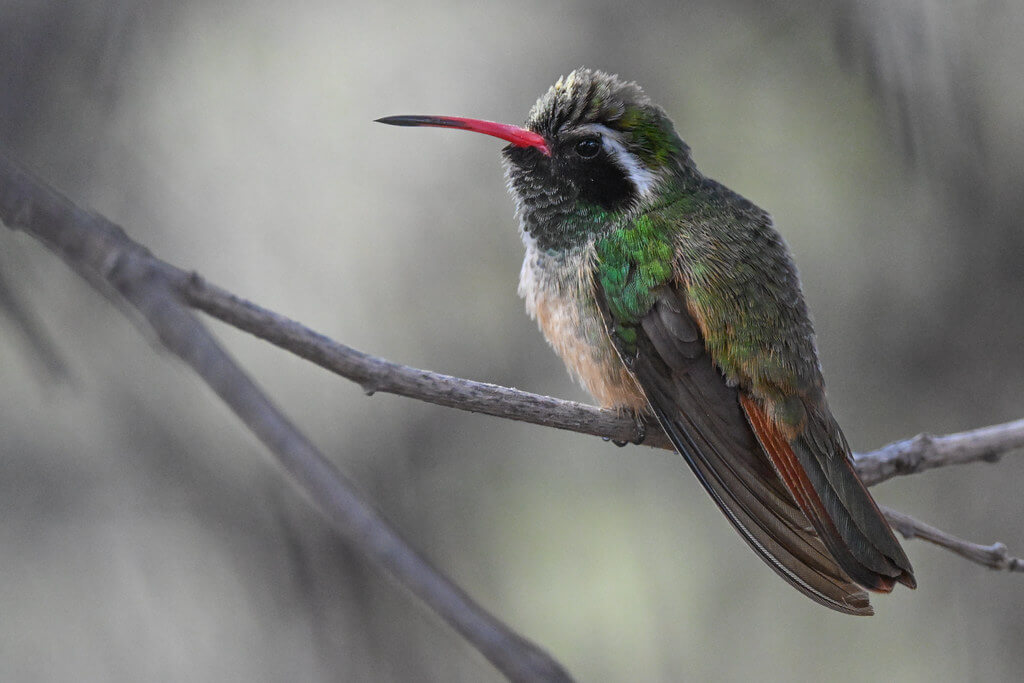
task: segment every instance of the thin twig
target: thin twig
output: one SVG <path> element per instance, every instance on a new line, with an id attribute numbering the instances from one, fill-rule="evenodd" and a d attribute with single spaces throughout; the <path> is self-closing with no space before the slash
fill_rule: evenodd
<path id="1" fill-rule="evenodd" d="M 186 280 L 180 281 L 182 295 L 189 304 L 237 328 L 248 332 L 360 385 L 367 394 L 382 392 L 400 395 L 448 407 L 623 441 L 636 441 L 640 436 L 632 418 L 588 405 L 536 394 L 488 383 L 478 382 L 398 364 L 357 350 L 335 341 L 288 318 L 233 295 L 194 274 Z M 645 445 L 672 449 L 658 425 L 652 424 Z"/>
<path id="2" fill-rule="evenodd" d="M 351 545 L 371 561 L 384 568 L 434 610 L 510 679 L 516 681 L 571 681 L 567 672 L 552 658 L 493 617 L 410 547 L 315 447 L 274 406 L 178 298 L 173 283 L 182 273 L 155 259 L 145 248 L 130 240 L 122 230 L 99 215 L 86 212 L 0 156 L 0 217 L 11 229 L 20 229 L 40 240 L 91 283 L 114 289 L 144 317 L 164 346 L 188 363 L 273 453 L 298 486 Z"/>
<path id="3" fill-rule="evenodd" d="M 877 450 L 856 456 L 858 472 L 867 485 L 874 485 L 895 476 L 912 474 L 939 467 L 982 461 L 994 463 L 1006 452 L 1024 448 L 1024 419 L 943 436 L 920 434 L 910 439 L 892 443 Z"/>
<path id="4" fill-rule="evenodd" d="M 1009 555 L 1007 547 L 1002 543 L 997 542 L 989 546 L 972 543 L 919 521 L 903 513 L 884 506 L 879 506 L 883 513 L 895 529 L 908 539 L 917 538 L 937 545 L 976 563 L 986 566 L 992 569 L 1013 572 L 1024 572 L 1024 560 Z"/>

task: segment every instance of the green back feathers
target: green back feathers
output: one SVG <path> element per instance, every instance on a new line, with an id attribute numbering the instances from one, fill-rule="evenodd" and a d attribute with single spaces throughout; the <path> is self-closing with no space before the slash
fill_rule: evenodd
<path id="1" fill-rule="evenodd" d="M 724 209 L 705 196 L 677 191 L 665 196 L 661 205 L 596 239 L 595 284 L 607 310 L 611 331 L 624 351 L 634 351 L 638 325 L 657 300 L 657 290 L 680 275 L 685 282 L 685 296 L 696 310 L 706 332 L 705 342 L 710 355 L 728 379 L 751 387 L 758 396 L 778 401 L 791 392 L 815 386 L 820 380 L 815 365 L 797 367 L 793 360 L 795 344 L 799 355 L 813 355 L 813 341 L 803 308 L 798 311 L 784 294 L 795 286 L 795 276 L 780 252 L 783 247 L 761 230 L 757 221 L 747 222 L 734 215 L 727 226 L 710 227 L 725 216 L 709 217 Z M 739 236 L 780 268 L 774 272 L 759 272 L 734 242 Z M 729 230 L 735 234 L 719 233 L 718 229 Z"/>

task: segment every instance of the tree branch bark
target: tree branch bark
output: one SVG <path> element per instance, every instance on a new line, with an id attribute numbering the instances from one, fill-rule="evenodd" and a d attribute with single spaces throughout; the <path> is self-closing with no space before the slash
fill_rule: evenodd
<path id="1" fill-rule="evenodd" d="M 1024 448 L 1024 419 L 943 436 L 920 434 L 912 438 L 892 443 L 874 451 L 856 456 L 857 469 L 865 483 L 870 486 L 879 483 L 895 476 L 913 474 L 938 467 L 982 461 L 995 463 L 1007 452 Z"/>
<path id="2" fill-rule="evenodd" d="M 985 546 L 964 540 L 924 523 L 896 510 L 883 506 L 879 506 L 881 510 L 893 527 L 907 539 L 919 538 L 949 550 L 967 559 L 992 569 L 1013 572 L 1024 572 L 1024 560 L 1009 555 L 1007 547 L 1002 543 L 997 542 L 989 546 Z"/>

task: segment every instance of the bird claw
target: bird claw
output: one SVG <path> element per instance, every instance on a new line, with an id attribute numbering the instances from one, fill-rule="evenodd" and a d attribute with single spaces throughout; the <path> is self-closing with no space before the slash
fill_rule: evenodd
<path id="1" fill-rule="evenodd" d="M 638 416 L 634 417 L 638 436 L 632 443 L 635 445 L 641 445 L 646 440 L 647 434 L 646 424 L 642 417 Z"/>
<path id="2" fill-rule="evenodd" d="M 609 441 L 609 440 L 618 447 L 623 447 L 629 444 L 638 445 L 642 444 L 645 440 L 647 435 L 646 430 L 646 426 L 642 418 L 637 415 L 634 419 L 638 435 L 636 439 L 631 441 L 610 439 L 610 437 L 604 437 L 604 440 Z"/>

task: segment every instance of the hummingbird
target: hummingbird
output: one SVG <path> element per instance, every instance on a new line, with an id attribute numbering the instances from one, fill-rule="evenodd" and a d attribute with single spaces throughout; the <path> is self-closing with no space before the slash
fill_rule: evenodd
<path id="1" fill-rule="evenodd" d="M 533 106 L 523 127 L 467 118 L 443 116 L 392 116 L 377 120 L 390 125 L 456 128 L 495 136 L 510 143 L 502 151 L 507 183 L 514 200 L 525 253 L 518 291 L 551 346 L 600 406 L 631 414 L 639 423 L 652 415 L 721 511 L 756 554 L 783 579 L 812 599 L 843 614 L 873 614 L 866 590 L 889 593 L 897 583 L 916 588 L 912 567 L 895 535 L 853 467 L 850 448 L 828 405 L 811 321 L 791 254 L 768 213 L 720 183 L 701 174 L 666 112 L 651 101 L 637 84 L 600 71 L 581 68 L 558 80 Z"/>

